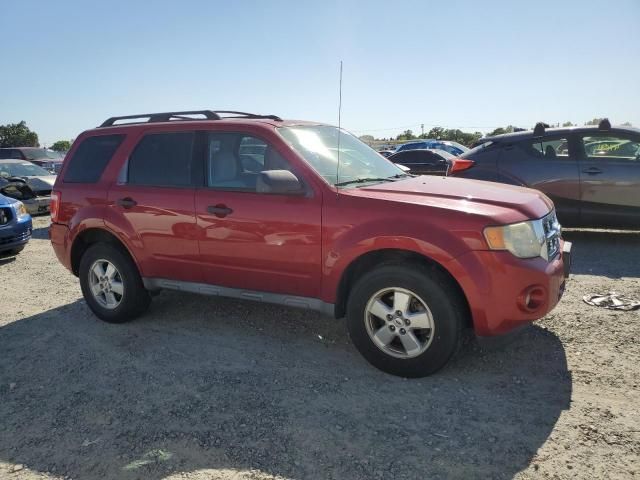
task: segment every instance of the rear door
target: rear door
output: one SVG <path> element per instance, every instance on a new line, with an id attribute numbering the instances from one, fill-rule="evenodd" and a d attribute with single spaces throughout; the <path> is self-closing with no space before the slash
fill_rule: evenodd
<path id="1" fill-rule="evenodd" d="M 195 197 L 195 183 L 202 173 L 194 168 L 194 159 L 197 155 L 197 132 L 186 130 L 179 131 L 149 132 L 141 136 L 122 169 L 118 181 L 109 190 L 108 198 L 118 216 L 124 219 L 126 227 L 134 238 L 129 239 L 134 248 L 144 277 L 169 279 L 194 282 L 201 281 L 194 201 Z"/>
<path id="2" fill-rule="evenodd" d="M 526 139 L 505 145 L 499 161 L 499 181 L 516 185 L 527 186 L 541 191 L 551 198 L 557 211 L 559 220 L 564 226 L 579 225 L 580 211 L 580 176 L 575 144 L 576 138 L 570 134 L 565 134 Z"/>
<path id="3" fill-rule="evenodd" d="M 585 226 L 620 228 L 640 228 L 640 135 L 617 133 L 598 132 L 593 134 L 579 136 L 579 155 L 581 176 L 582 222 Z"/>
<path id="4" fill-rule="evenodd" d="M 235 131 L 220 132 L 212 131 L 207 133 L 205 144 L 205 184 L 196 192 L 196 210 L 198 226 L 201 232 L 200 252 L 205 281 L 210 284 L 238 289 L 268 292 L 315 298 L 319 296 L 321 271 L 321 192 L 313 190 L 300 169 L 295 169 L 285 155 L 291 155 L 290 150 L 282 148 L 282 143 L 247 132 Z M 305 185 L 307 193 L 303 195 L 264 194 L 256 192 L 256 181 L 262 170 L 291 170 Z"/>

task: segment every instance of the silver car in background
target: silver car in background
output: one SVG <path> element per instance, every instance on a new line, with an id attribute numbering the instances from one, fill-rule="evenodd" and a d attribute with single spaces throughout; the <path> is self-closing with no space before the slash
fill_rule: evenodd
<path id="1" fill-rule="evenodd" d="M 49 213 L 50 208 L 51 190 L 54 183 L 57 177 L 45 169 L 27 161 L 21 160 L 7 159 L 5 160 L 0 160 L 0 194 L 19 200 L 23 202 L 29 214 L 33 215 Z"/>

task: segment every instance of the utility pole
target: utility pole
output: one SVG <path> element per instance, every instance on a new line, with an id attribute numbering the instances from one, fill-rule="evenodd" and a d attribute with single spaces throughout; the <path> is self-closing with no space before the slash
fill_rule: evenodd
<path id="1" fill-rule="evenodd" d="M 424 137 L 424 124 L 421 124 L 421 137 Z"/>

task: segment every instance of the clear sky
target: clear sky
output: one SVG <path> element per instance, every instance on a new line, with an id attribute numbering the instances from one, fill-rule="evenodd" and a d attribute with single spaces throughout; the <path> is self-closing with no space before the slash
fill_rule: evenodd
<path id="1" fill-rule="evenodd" d="M 112 115 L 205 108 L 238 110 L 277 114 L 284 117 L 337 123 L 339 61 L 344 61 L 342 126 L 358 134 L 393 135 L 407 127 L 419 132 L 419 124 L 485 131 L 508 124 L 529 127 L 541 119 L 550 123 L 568 121 L 581 122 L 606 115 L 615 123 L 629 121 L 640 127 L 640 0 L 414 1 L 395 0 L 249 1 L 60 1 L 0 0 L 0 124 L 24 120 L 39 134 L 42 144 L 73 137 Z"/>

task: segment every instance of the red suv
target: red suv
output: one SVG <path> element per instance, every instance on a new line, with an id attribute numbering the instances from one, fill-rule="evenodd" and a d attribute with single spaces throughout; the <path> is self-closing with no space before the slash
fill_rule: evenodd
<path id="1" fill-rule="evenodd" d="M 124 322 L 144 313 L 155 293 L 167 289 L 239 298 L 318 310 L 346 320 L 354 346 L 375 366 L 387 372 L 408 377 L 425 376 L 442 368 L 456 350 L 464 327 L 472 327 L 478 336 L 498 336 L 546 315 L 560 300 L 568 273 L 570 244 L 562 241 L 552 202 L 539 191 L 465 179 L 409 175 L 350 134 L 332 126 L 311 122 L 283 120 L 275 116 L 206 110 L 114 117 L 77 137 L 52 192 L 51 242 L 60 261 L 79 278 L 85 300 L 98 317 L 109 322 Z"/>

